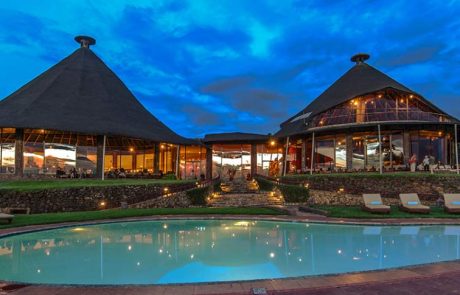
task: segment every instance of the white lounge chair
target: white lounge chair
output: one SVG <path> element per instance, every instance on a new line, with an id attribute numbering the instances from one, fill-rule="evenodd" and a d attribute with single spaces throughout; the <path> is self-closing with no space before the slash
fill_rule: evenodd
<path id="1" fill-rule="evenodd" d="M 7 214 L 3 213 L 0 213 L 0 220 L 4 220 L 8 222 L 6 223 L 11 223 L 14 217 L 14 215 Z"/>

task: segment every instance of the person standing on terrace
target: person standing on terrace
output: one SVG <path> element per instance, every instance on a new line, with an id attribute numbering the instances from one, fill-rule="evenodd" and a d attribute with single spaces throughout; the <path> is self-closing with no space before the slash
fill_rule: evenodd
<path id="1" fill-rule="evenodd" d="M 416 171 L 417 157 L 414 153 L 409 160 L 410 167 L 410 171 L 413 172 L 415 172 Z"/>

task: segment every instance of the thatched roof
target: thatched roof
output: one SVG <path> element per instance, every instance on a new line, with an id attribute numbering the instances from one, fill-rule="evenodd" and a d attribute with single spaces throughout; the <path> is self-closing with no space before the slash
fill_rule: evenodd
<path id="1" fill-rule="evenodd" d="M 304 109 L 281 124 L 281 130 L 274 134 L 278 137 L 282 137 L 292 135 L 299 133 L 305 132 L 307 128 L 305 124 L 309 122 L 314 116 L 338 105 L 348 101 L 358 96 L 367 94 L 386 89 L 393 89 L 407 93 L 415 94 L 419 97 L 432 108 L 440 113 L 445 114 L 444 112 L 415 92 L 375 68 L 364 62 L 369 56 L 365 54 L 358 54 L 351 58 L 357 63 L 314 100 Z"/>
<path id="2" fill-rule="evenodd" d="M 154 141 L 181 144 L 188 144 L 189 140 L 178 135 L 147 111 L 118 77 L 89 47 L 95 43 L 93 38 L 80 36 L 75 39 L 81 43 L 81 47 L 64 59 L 40 75 L 0 102 L 0 127 L 47 129 L 98 135 L 105 135 L 124 136 Z"/>

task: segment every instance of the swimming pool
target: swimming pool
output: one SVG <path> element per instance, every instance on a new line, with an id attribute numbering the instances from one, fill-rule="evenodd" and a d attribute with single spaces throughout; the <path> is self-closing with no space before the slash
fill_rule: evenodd
<path id="1" fill-rule="evenodd" d="M 329 274 L 382 269 L 459 259 L 460 226 L 374 226 L 334 225 L 288 222 L 232 220 L 170 220 L 164 221 L 121 222 L 41 231 L 0 238 L 0 280 L 30 283 L 105 285 L 189 283 L 265 279 Z"/>

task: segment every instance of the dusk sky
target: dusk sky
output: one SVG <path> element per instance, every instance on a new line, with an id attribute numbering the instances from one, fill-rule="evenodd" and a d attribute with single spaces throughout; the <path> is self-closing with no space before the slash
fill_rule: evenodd
<path id="1" fill-rule="evenodd" d="M 5 97 L 74 51 L 79 46 L 73 39 L 76 34 L 93 36 L 98 42 L 92 49 L 125 83 L 134 94 L 154 115 L 179 134 L 189 137 L 200 137 L 207 133 L 239 131 L 267 134 L 277 132 L 280 123 L 303 108 L 353 65 L 349 59 L 356 52 L 365 52 L 372 55 L 368 63 L 427 98 L 452 115 L 460 117 L 460 1 L 288 1 L 220 0 L 160 1 L 10 0 L 1 0 L 0 5 L 0 64 L 0 98 Z"/>

